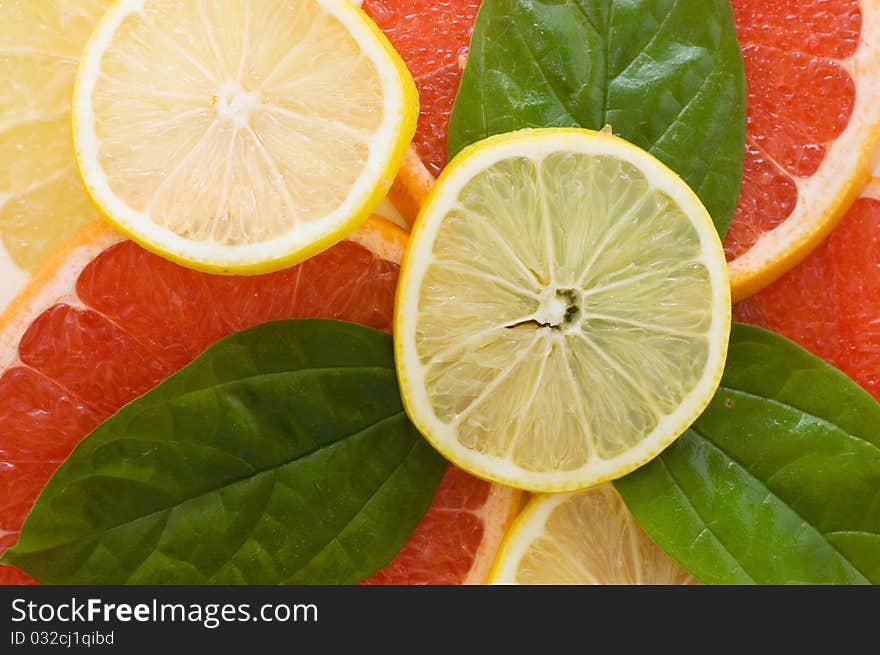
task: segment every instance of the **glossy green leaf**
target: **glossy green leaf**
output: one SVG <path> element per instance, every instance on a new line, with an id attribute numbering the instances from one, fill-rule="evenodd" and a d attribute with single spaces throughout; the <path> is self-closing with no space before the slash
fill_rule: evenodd
<path id="1" fill-rule="evenodd" d="M 477 18 L 467 62 L 449 127 L 449 157 L 482 138 L 523 128 L 578 126 L 598 130 L 610 124 L 614 133 L 651 152 L 681 176 L 701 198 L 723 236 L 730 222 L 740 193 L 745 137 L 745 77 L 729 0 L 484 0 Z"/>
<path id="2" fill-rule="evenodd" d="M 18 545 L 6 552 L 2 562 L 21 568 L 41 582 L 56 584 L 341 584 L 358 582 L 391 561 L 427 510 L 446 465 L 422 438 L 404 415 L 394 367 L 391 337 L 375 330 L 336 321 L 308 320 L 266 324 L 223 340 L 174 377 L 126 407 L 94 431 L 78 447 L 50 481 L 24 524 Z"/>
<path id="3" fill-rule="evenodd" d="M 779 335 L 750 326 L 734 325 L 727 367 L 717 396 L 697 423 L 658 458 L 616 484 L 626 503 L 653 539 L 693 574 L 706 583 L 777 584 L 880 583 L 880 405 L 848 377 Z"/>

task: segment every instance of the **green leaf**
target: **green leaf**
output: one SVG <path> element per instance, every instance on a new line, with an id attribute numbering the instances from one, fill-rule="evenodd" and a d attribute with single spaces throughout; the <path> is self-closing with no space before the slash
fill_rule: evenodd
<path id="1" fill-rule="evenodd" d="M 391 337 L 375 330 L 337 321 L 309 320 L 267 324 L 223 340 L 178 374 L 125 408 L 87 436 L 49 482 L 23 526 L 18 545 L 5 553 L 3 563 L 17 566 L 45 584 L 344 584 L 358 582 L 391 561 L 427 510 L 446 465 L 422 438 L 404 415 L 394 368 Z"/>
<path id="2" fill-rule="evenodd" d="M 704 415 L 676 443 L 648 465 L 616 483 L 626 503 L 651 537 L 693 574 L 707 584 L 880 583 L 880 404 L 847 377 L 783 337 L 755 327 L 734 325 L 728 363 L 719 392 Z"/>
<path id="3" fill-rule="evenodd" d="M 723 237 L 732 217 L 740 193 L 745 137 L 745 78 L 730 0 L 484 0 L 476 21 L 467 63 L 451 119 L 448 142 L 450 158 L 468 145 L 489 136 L 524 128 L 579 126 L 596 130 L 611 124 L 615 133 L 652 153 L 682 177 L 700 197 Z"/>

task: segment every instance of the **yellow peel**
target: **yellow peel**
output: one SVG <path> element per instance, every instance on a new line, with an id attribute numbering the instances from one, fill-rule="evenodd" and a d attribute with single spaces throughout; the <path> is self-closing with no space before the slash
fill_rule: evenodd
<path id="1" fill-rule="evenodd" d="M 699 584 L 697 580 L 652 542 L 629 511 L 612 485 L 606 484 L 584 491 L 567 494 L 535 496 L 517 519 L 503 542 L 489 576 L 489 582 L 496 585 L 541 584 L 668 585 Z"/>

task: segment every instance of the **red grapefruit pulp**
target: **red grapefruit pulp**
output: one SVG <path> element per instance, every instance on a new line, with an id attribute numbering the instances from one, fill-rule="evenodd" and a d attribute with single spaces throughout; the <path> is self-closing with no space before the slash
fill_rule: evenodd
<path id="1" fill-rule="evenodd" d="M 880 179 L 877 179 L 856 202 L 831 236 L 800 265 L 758 294 L 735 306 L 735 317 L 739 320 L 759 325 L 783 334 L 840 369 L 880 400 Z"/>
<path id="2" fill-rule="evenodd" d="M 738 35 L 742 48 L 748 83 L 748 132 L 744 192 L 725 244 L 729 259 L 734 259 L 750 249 L 764 233 L 776 227 L 790 216 L 798 200 L 797 179 L 814 176 L 826 155 L 829 146 L 845 129 L 852 115 L 856 93 L 853 79 L 839 61 L 852 56 L 858 45 L 862 19 L 859 0 L 733 0 Z"/>
<path id="3" fill-rule="evenodd" d="M 356 244 L 345 242 L 293 269 L 254 278 L 219 277 L 198 273 L 167 262 L 126 240 L 110 247 L 89 263 L 78 277 L 75 293 L 41 313 L 25 332 L 15 359 L 0 378 L 0 487 L 4 501 L 0 507 L 0 551 L 15 543 L 19 528 L 44 484 L 80 439 L 127 402 L 144 393 L 223 336 L 266 321 L 287 318 L 323 317 L 352 321 L 389 331 L 398 270 L 397 265 L 380 259 Z M 22 581 L 20 573 L 8 567 L 0 567 L 0 582 Z"/>
<path id="4" fill-rule="evenodd" d="M 437 176 L 447 161 L 447 131 L 450 115 L 461 77 L 459 58 L 467 53 L 474 21 L 481 0 L 364 0 L 363 9 L 378 25 L 387 36 L 406 63 L 418 87 L 421 103 L 421 111 L 414 144 L 424 163 L 433 175 Z"/>
<path id="5" fill-rule="evenodd" d="M 366 580 L 365 584 L 477 584 L 486 582 L 495 553 L 506 531 L 518 512 L 520 493 L 508 488 L 488 484 L 450 465 L 443 479 L 430 509 L 408 542 L 390 564 Z"/>
<path id="6" fill-rule="evenodd" d="M 737 30 L 742 47 L 748 91 L 747 145 L 742 196 L 725 243 L 734 300 L 742 300 L 764 288 L 797 265 L 828 236 L 847 211 L 870 176 L 872 152 L 880 139 L 880 2 L 872 0 L 732 0 Z"/>

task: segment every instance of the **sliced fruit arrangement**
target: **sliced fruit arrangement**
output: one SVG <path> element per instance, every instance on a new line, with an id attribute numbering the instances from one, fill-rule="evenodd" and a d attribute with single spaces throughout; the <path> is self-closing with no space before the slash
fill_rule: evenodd
<path id="1" fill-rule="evenodd" d="M 213 272 L 262 273 L 297 263 L 339 241 L 367 217 L 386 194 L 403 159 L 416 125 L 418 98 L 407 68 L 374 23 L 346 0 L 306 0 L 302 2 L 227 0 L 217 3 L 166 3 L 155 0 L 122 0 L 104 15 L 85 49 L 78 73 L 73 106 L 74 138 L 78 164 L 88 192 L 110 221 L 148 249 L 187 266 Z"/>
<path id="2" fill-rule="evenodd" d="M 533 491 L 571 491 L 622 476 L 655 456 L 688 427 L 712 398 L 723 369 L 730 323 L 729 285 L 721 245 L 709 214 L 683 181 L 649 154 L 614 136 L 579 129 L 530 130 L 490 138 L 465 150 L 441 175 L 420 215 L 404 259 L 395 315 L 395 349 L 404 404 L 417 428 L 452 462 L 485 479 Z"/>
<path id="3" fill-rule="evenodd" d="M 746 129 L 746 93 L 743 63 L 729 0 L 613 0 L 602 2 L 582 0 L 560 3 L 525 0 L 484 0 L 476 20 L 467 62 L 450 119 L 448 142 L 450 156 L 484 138 L 521 129 L 556 127 L 577 127 L 599 131 L 605 129 L 646 150 L 675 172 L 696 192 L 722 235 L 729 225 L 740 193 Z"/>
<path id="4" fill-rule="evenodd" d="M 612 485 L 606 484 L 587 490 L 566 494 L 541 495 L 533 498 L 515 523 L 504 541 L 490 577 L 491 584 L 559 585 L 563 584 L 666 585 L 700 584 L 697 580 L 652 542 L 629 511 Z"/>
<path id="5" fill-rule="evenodd" d="M 185 269 L 150 254 L 103 224 L 91 225 L 51 261 L 0 319 L 0 461 L 0 552 L 15 543 L 20 526 L 42 487 L 79 440 L 120 407 L 178 370 L 220 337 L 266 321 L 285 318 L 321 317 L 348 320 L 388 331 L 390 327 L 401 240 L 406 235 L 383 219 L 372 219 L 355 238 L 367 244 L 385 244 L 371 250 L 351 242 L 342 243 L 296 268 L 264 276 L 245 278 L 213 276 Z M 483 578 L 513 508 L 519 507 L 519 494 L 451 471 L 443 481 L 435 503 L 419 533 L 424 543 L 437 530 L 462 536 L 460 542 L 432 549 L 411 544 L 403 555 L 405 563 L 392 563 L 388 579 L 397 580 L 411 576 L 425 582 L 436 581 L 427 574 L 434 559 L 450 562 L 437 581 Z M 25 576 L 11 567 L 0 567 L 0 583 L 29 582 Z"/>
<path id="6" fill-rule="evenodd" d="M 880 135 L 880 5 L 876 0 L 819 0 L 768 2 L 761 0 L 732 0 L 746 67 L 749 120 L 743 189 L 738 208 L 725 242 L 734 299 L 742 299 L 764 287 L 798 263 L 827 236 L 855 198 L 869 174 L 869 157 Z M 466 0 L 441 4 L 448 14 L 438 25 L 442 67 L 435 62 L 435 50 L 421 41 L 429 31 L 411 17 L 419 14 L 417 3 L 366 0 L 364 6 L 398 48 L 419 83 L 421 71 L 443 68 L 445 83 L 432 87 L 432 93 L 423 92 L 422 123 L 446 125 L 461 75 L 451 63 L 455 54 L 465 54 L 467 43 L 462 35 L 471 33 L 477 3 Z M 441 150 L 446 141 L 445 131 L 438 135 L 420 126 L 420 153 L 436 175 Z"/>
<path id="7" fill-rule="evenodd" d="M 25 284 L 29 276 L 41 267 L 48 257 L 89 221 L 97 219 L 98 215 L 81 185 L 74 158 L 70 125 L 73 84 L 81 50 L 101 14 L 110 4 L 110 0 L 60 0 L 50 1 L 0 2 L 0 89 L 0 160 L 4 161 L 0 169 L 0 311 Z"/>
<path id="8" fill-rule="evenodd" d="M 168 440 L 156 411 L 173 420 L 193 382 L 226 417 L 250 416 L 250 428 L 313 455 L 312 445 L 332 443 L 346 505 L 321 486 L 312 501 L 298 497 L 299 518 L 330 515 L 343 504 L 366 522 L 337 515 L 332 534 L 316 537 L 281 506 L 292 550 L 268 550 L 282 577 L 247 576 L 237 563 L 253 562 L 238 540 L 266 549 L 243 522 L 227 544 L 240 559 L 215 578 L 216 547 L 153 568 L 150 582 L 173 582 L 188 565 L 194 581 L 297 581 L 378 584 L 471 584 L 529 584 L 695 584 L 705 582 L 873 581 L 880 515 L 871 504 L 880 470 L 873 440 L 880 408 L 848 379 L 775 334 L 730 324 L 732 296 L 738 317 L 786 333 L 846 370 L 880 399 L 876 310 L 880 181 L 866 188 L 836 232 L 810 256 L 862 190 L 880 134 L 880 0 L 732 0 L 731 4 L 645 0 L 536 5 L 525 0 L 485 0 L 469 67 L 449 137 L 454 151 L 492 132 L 565 124 L 607 129 L 530 129 L 471 144 L 446 167 L 447 129 L 480 0 L 217 0 L 0 4 L 0 77 L 11 88 L 0 107 L 0 224 L 0 556 L 1 584 L 43 582 L 138 580 L 104 574 L 140 564 L 121 540 L 103 561 L 80 549 L 123 527 L 137 544 L 140 519 L 170 509 L 161 483 L 147 494 L 136 484 L 156 472 L 122 452 L 101 462 L 130 468 L 134 502 L 105 503 L 114 483 L 80 496 L 73 484 L 101 477 L 91 449 L 122 443 L 142 428 L 160 447 L 228 436 L 251 454 L 255 443 L 229 419 L 229 435 L 190 411 L 191 429 Z M 394 333 L 394 365 L 389 336 L 339 322 L 285 321 L 232 337 L 156 390 L 214 342 L 257 325 L 287 318 L 333 318 Z M 341 450 L 393 413 L 407 433 L 370 432 L 390 449 Z M 721 245 L 737 197 L 746 114 L 738 33 L 749 90 L 745 174 L 735 220 Z M 238 486 L 210 449 L 197 478 Z M 164 465 L 161 476 L 203 501 L 199 484 Z M 289 354 L 291 386 L 262 383 Z M 321 381 L 345 374 L 352 391 L 331 399 Z M 238 459 L 256 479 L 268 470 L 258 454 Z M 58 251 L 71 231 L 100 213 L 121 231 L 96 221 Z M 414 425 L 452 463 L 447 466 L 402 417 L 400 397 Z M 269 457 L 277 469 L 300 463 L 283 450 Z M 338 361 L 369 342 L 377 357 Z M 257 410 L 227 388 L 231 379 L 246 389 Z M 304 341 L 257 338 L 287 328 Z M 397 465 L 418 450 L 427 468 Z M 316 457 L 309 474 L 323 479 L 331 471 Z M 329 436 L 310 432 L 322 420 L 334 424 Z M 5 298 L 34 276 L 4 313 Z M 380 487 L 396 502 L 373 504 Z M 523 490 L 538 492 L 522 513 Z M 58 560 L 59 543 L 77 556 Z M 839 555 L 855 568 L 834 568 Z"/>
<path id="9" fill-rule="evenodd" d="M 880 3 L 876 0 L 732 0 L 744 56 L 748 89 L 748 135 L 743 190 L 734 220 L 725 241 L 734 300 L 742 300 L 770 284 L 805 258 L 831 231 L 855 199 L 870 175 L 872 154 L 880 136 Z"/>
<path id="10" fill-rule="evenodd" d="M 880 478 L 880 404 L 844 374 L 778 334 L 752 326 L 735 324 L 731 333 L 730 352 L 720 388 L 708 409 L 681 438 L 647 465 L 614 485 L 651 539 L 706 584 L 851 584 L 880 583 L 878 536 L 880 532 L 880 506 L 876 501 Z"/>
<path id="11" fill-rule="evenodd" d="M 793 270 L 759 293 L 734 307 L 736 319 L 771 329 L 786 336 L 846 373 L 880 401 L 880 327 L 877 320 L 880 315 L 880 168 L 877 176 L 865 189 L 830 237 Z"/>
<path id="12" fill-rule="evenodd" d="M 5 63 L 0 75 L 7 93 L 0 96 L 0 152 L 13 153 L 15 165 L 4 169 L 0 191 L 0 312 L 50 256 L 88 222 L 99 217 L 83 186 L 76 167 L 70 127 L 73 87 L 81 52 L 103 12 L 112 4 L 111 0 L 96 0 L 89 2 L 50 2 L 4 3 L 0 8 L 0 19 L 8 27 L 0 37 L 0 60 Z M 389 192 L 389 197 L 377 206 L 375 213 L 402 226 L 411 225 L 433 180 L 416 155 L 409 152 Z"/>

